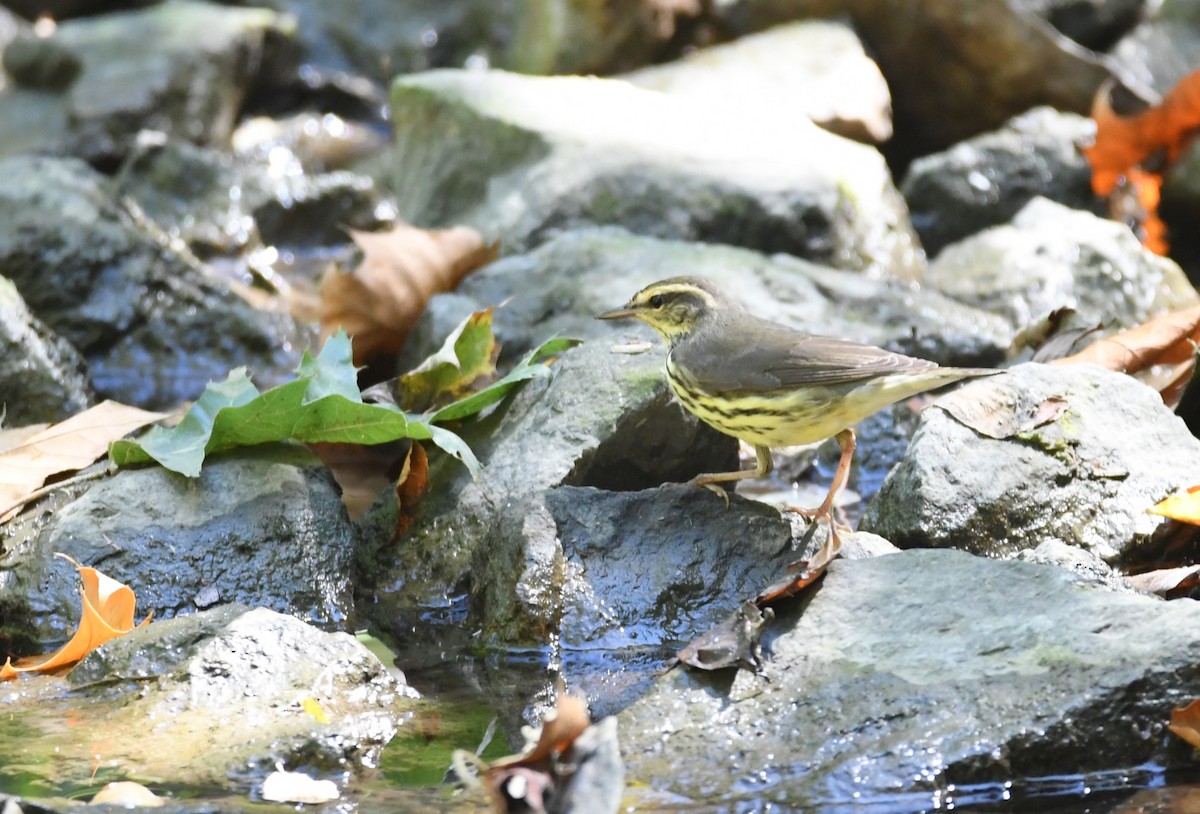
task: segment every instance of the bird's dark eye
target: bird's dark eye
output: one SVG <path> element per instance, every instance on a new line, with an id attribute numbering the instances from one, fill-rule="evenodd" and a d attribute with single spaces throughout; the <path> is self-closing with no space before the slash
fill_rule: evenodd
<path id="1" fill-rule="evenodd" d="M 655 294 L 650 297 L 648 302 L 650 306 L 657 309 L 662 307 L 664 303 L 664 297 L 660 294 Z"/>

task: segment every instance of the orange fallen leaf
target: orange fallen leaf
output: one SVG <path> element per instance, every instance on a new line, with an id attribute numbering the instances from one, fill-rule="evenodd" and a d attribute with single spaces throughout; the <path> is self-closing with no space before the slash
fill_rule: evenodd
<path id="1" fill-rule="evenodd" d="M 1136 327 L 1096 341 L 1074 355 L 1055 360 L 1051 364 L 1089 363 L 1135 376 L 1161 393 L 1166 404 L 1172 408 L 1177 405 L 1194 370 L 1197 346 L 1200 341 L 1200 305 L 1165 314 Z"/>
<path id="2" fill-rule="evenodd" d="M 9 658 L 0 669 L 0 681 L 12 679 L 25 672 L 48 672 L 73 665 L 97 647 L 132 630 L 134 626 L 135 595 L 130 588 L 93 568 L 83 566 L 65 554 L 60 553 L 55 556 L 68 560 L 77 567 L 81 579 L 82 615 L 78 628 L 70 640 L 56 652 L 45 656 L 22 658 L 15 665 Z M 147 624 L 151 619 L 148 615 L 141 625 Z"/>
<path id="3" fill-rule="evenodd" d="M 85 467 L 106 453 L 110 443 L 148 424 L 165 418 L 168 414 L 149 412 L 112 401 L 106 401 L 26 438 L 15 446 L 0 453 L 0 523 L 14 516 L 34 491 L 43 485 L 50 476 Z"/>
<path id="4" fill-rule="evenodd" d="M 428 457 L 420 442 L 413 441 L 404 461 L 401 472 L 396 482 L 395 491 L 398 509 L 394 539 L 399 539 L 410 529 L 416 518 L 416 510 L 429 486 Z"/>
<path id="5" fill-rule="evenodd" d="M 1144 211 L 1141 217 L 1143 244 L 1162 255 L 1166 252 L 1165 230 L 1156 213 L 1163 176 L 1186 151 L 1200 124 L 1200 70 L 1181 79 L 1160 104 L 1128 117 L 1118 116 L 1111 106 L 1111 95 L 1116 83 L 1112 79 L 1102 84 L 1093 100 L 1092 117 L 1096 124 L 1096 136 L 1092 146 L 1084 148 L 1083 152 L 1092 168 L 1092 186 L 1096 194 L 1104 197 L 1115 196 L 1109 202 L 1119 211 L 1131 202 Z M 1145 164 L 1153 159 L 1157 168 L 1152 172 Z M 1125 220 L 1120 211 L 1114 212 L 1115 219 Z"/>
<path id="6" fill-rule="evenodd" d="M 467 227 L 428 231 L 399 223 L 389 231 L 376 233 L 349 230 L 350 236 L 363 252 L 362 263 L 351 273 L 335 271 L 325 275 L 320 284 L 322 335 L 328 337 L 340 327 L 352 336 L 355 364 L 363 364 L 373 356 L 400 351 L 408 333 L 434 294 L 452 290 L 467 273 L 494 260 L 498 252 L 496 244 L 487 244 L 478 232 Z"/>
<path id="7" fill-rule="evenodd" d="M 1169 727 L 1170 731 L 1185 740 L 1195 748 L 1200 749 L 1200 700 L 1196 700 L 1184 707 L 1177 708 L 1172 711 Z"/>
<path id="8" fill-rule="evenodd" d="M 1173 495 L 1168 497 L 1149 509 L 1147 512 L 1194 525 L 1200 525 L 1200 484 L 1188 488 L 1186 493 Z"/>

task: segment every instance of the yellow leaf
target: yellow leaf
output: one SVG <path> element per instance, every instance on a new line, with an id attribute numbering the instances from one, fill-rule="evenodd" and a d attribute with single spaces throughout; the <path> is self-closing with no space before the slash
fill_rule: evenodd
<path id="1" fill-rule="evenodd" d="M 1172 519 L 1200 526 L 1200 484 L 1188 488 L 1186 493 L 1173 495 L 1160 502 L 1148 510 L 1150 513 L 1160 515 Z"/>
<path id="2" fill-rule="evenodd" d="M 312 717 L 319 723 L 324 724 L 331 723 L 318 700 L 312 697 L 304 698 L 301 703 L 303 710 Z"/>
<path id="3" fill-rule="evenodd" d="M 73 665 L 94 649 L 106 642 L 129 632 L 134 626 L 135 596 L 130 588 L 93 568 L 82 566 L 65 554 L 55 554 L 75 565 L 81 578 L 82 616 L 76 632 L 64 646 L 50 655 L 20 659 L 15 665 L 8 659 L 0 669 L 0 681 L 12 679 L 24 672 L 46 672 Z M 140 624 L 145 625 L 151 620 L 149 616 Z"/>

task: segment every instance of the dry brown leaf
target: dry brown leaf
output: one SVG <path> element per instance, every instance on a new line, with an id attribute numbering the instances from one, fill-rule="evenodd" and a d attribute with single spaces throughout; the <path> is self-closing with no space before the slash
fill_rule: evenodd
<path id="1" fill-rule="evenodd" d="M 0 669 L 0 681 L 12 679 L 22 673 L 54 671 L 74 664 L 103 643 L 129 632 L 134 627 L 135 595 L 131 589 L 93 568 L 83 566 L 65 554 L 55 554 L 72 563 L 78 570 L 81 580 L 82 613 L 79 625 L 74 635 L 61 649 L 49 655 L 20 659 L 15 665 L 8 659 Z M 146 625 L 150 620 L 149 615 L 141 624 Z"/>
<path id="2" fill-rule="evenodd" d="M 1184 707 L 1177 708 L 1172 711 L 1169 727 L 1170 731 L 1182 738 L 1195 748 L 1200 749 L 1200 699 Z"/>
<path id="3" fill-rule="evenodd" d="M 1056 360 L 1052 364 L 1088 363 L 1135 376 L 1161 393 L 1166 404 L 1172 408 L 1176 406 L 1194 370 L 1196 349 L 1200 338 L 1200 305 L 1158 316 L 1140 326 L 1096 341 L 1078 353 Z"/>
<path id="4" fill-rule="evenodd" d="M 1036 402 L 1027 398 L 1024 393 L 1008 384 L 1001 378 L 990 378 L 973 382 L 937 400 L 936 405 L 956 420 L 983 436 L 999 440 L 1003 440 L 1026 433 L 1057 420 L 1069 408 L 1066 400 L 1056 395 Z"/>
<path id="5" fill-rule="evenodd" d="M 0 523 L 14 516 L 32 492 L 42 486 L 50 476 L 83 468 L 105 454 L 110 443 L 148 424 L 166 418 L 167 414 L 150 412 L 111 401 L 105 401 L 64 421 L 49 427 L 27 438 L 19 445 L 0 453 Z"/>
<path id="6" fill-rule="evenodd" d="M 46 429 L 52 425 L 43 423 L 4 429 L 0 429 L 0 454 L 23 444 L 32 437 Z"/>
<path id="7" fill-rule="evenodd" d="M 353 273 L 331 272 L 326 274 L 320 284 L 322 333 L 325 338 L 343 327 L 352 338 L 355 364 L 363 364 L 373 356 L 400 351 L 408 333 L 434 294 L 452 290 L 467 273 L 494 260 L 499 252 L 496 244 L 487 244 L 478 232 L 467 227 L 428 231 L 404 224 L 399 224 L 389 231 L 376 233 L 349 230 L 350 236 L 363 252 L 363 261 Z"/>
<path id="8" fill-rule="evenodd" d="M 1187 150 L 1200 124 L 1200 70 L 1181 79 L 1160 104 L 1127 118 L 1114 113 L 1110 99 L 1115 84 L 1111 79 L 1102 85 L 1093 100 L 1092 117 L 1097 125 L 1094 144 L 1083 151 L 1092 168 L 1092 188 L 1099 196 L 1111 196 L 1110 203 L 1116 211 L 1131 204 L 1142 212 L 1133 215 L 1142 225 L 1142 242 L 1150 249 L 1160 254 L 1166 254 L 1165 228 L 1156 214 L 1164 174 Z M 1151 172 L 1144 164 L 1152 159 L 1162 166 Z M 1114 211 L 1113 217 L 1126 221 L 1128 212 Z"/>
<path id="9" fill-rule="evenodd" d="M 825 566 L 809 569 L 806 562 L 798 562 L 789 565 L 784 576 L 769 585 L 760 592 L 754 601 L 760 606 L 765 606 L 797 594 L 816 582 L 825 572 Z"/>
<path id="10" fill-rule="evenodd" d="M 395 491 L 398 509 L 394 539 L 398 539 L 406 533 L 415 521 L 417 508 L 429 487 L 428 460 L 424 447 L 418 441 L 413 441 L 405 458 L 401 472 L 396 482 Z"/>
<path id="11" fill-rule="evenodd" d="M 1164 595 L 1178 588 L 1186 582 L 1193 583 L 1195 575 L 1200 572 L 1200 565 L 1187 566 L 1149 571 L 1133 575 L 1126 575 L 1126 580 L 1140 590 L 1160 595 Z"/>
<path id="12" fill-rule="evenodd" d="M 760 643 L 762 634 L 775 615 L 773 608 L 761 608 L 752 600 L 747 600 L 720 623 L 685 646 L 676 656 L 679 661 L 697 668 L 710 671 L 733 667 L 745 667 L 759 673 L 761 669 L 761 652 Z"/>

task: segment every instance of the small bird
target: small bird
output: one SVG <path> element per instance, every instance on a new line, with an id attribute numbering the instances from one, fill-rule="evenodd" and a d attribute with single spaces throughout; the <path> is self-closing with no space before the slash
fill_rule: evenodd
<path id="1" fill-rule="evenodd" d="M 772 470 L 771 448 L 815 443 L 836 436 L 842 452 L 828 495 L 817 509 L 798 511 L 814 520 L 829 519 L 831 532 L 827 547 L 809 563 L 810 570 L 830 561 L 841 547 L 833 517 L 834 502 L 847 480 L 856 442 L 852 426 L 885 407 L 916 394 L 971 377 L 996 374 L 996 370 L 940 367 L 936 363 L 849 341 L 807 334 L 750 314 L 738 302 L 709 281 L 692 277 L 676 277 L 653 283 L 635 294 L 625 306 L 597 315 L 597 319 L 639 319 L 655 329 L 667 341 L 666 380 L 684 408 L 715 429 L 753 445 L 756 455 L 755 469 L 697 475 L 691 482 L 728 497 L 720 484 L 767 476 Z"/>

